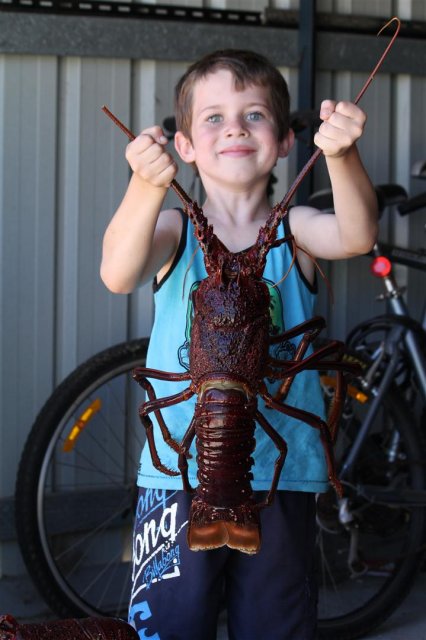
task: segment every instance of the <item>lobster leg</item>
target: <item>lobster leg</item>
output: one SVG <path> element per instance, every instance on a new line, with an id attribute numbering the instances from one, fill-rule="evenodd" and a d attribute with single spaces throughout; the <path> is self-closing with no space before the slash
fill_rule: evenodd
<path id="1" fill-rule="evenodd" d="M 325 326 L 325 320 L 321 317 L 318 316 L 298 325 L 284 334 L 286 339 L 289 339 L 300 334 L 303 330 L 304 334 L 297 348 L 295 356 L 295 361 L 301 361 L 307 350 L 313 341 Z M 275 396 L 276 400 L 282 400 L 287 396 L 294 378 L 294 375 L 288 375 L 281 385 Z M 270 342 L 279 342 L 283 337 L 277 336 Z"/>
<path id="2" fill-rule="evenodd" d="M 158 421 L 165 442 L 174 450 L 178 453 L 180 450 L 179 445 L 172 437 L 165 423 L 161 413 L 156 406 L 157 400 L 153 387 L 147 378 L 150 377 L 170 381 L 174 381 L 191 380 L 190 375 L 186 373 L 175 373 L 165 372 L 157 370 L 144 368 L 136 368 L 133 372 L 133 377 L 139 385 L 143 387 L 149 397 L 150 402 L 145 403 L 144 407 L 148 408 L 148 412 L 153 411 Z M 180 392 L 174 396 L 170 396 L 161 400 L 167 400 L 167 404 L 162 406 L 169 406 L 182 401 Z M 192 393 L 182 399 L 186 399 L 192 395 Z"/>
<path id="3" fill-rule="evenodd" d="M 350 373 L 352 370 L 352 365 L 347 363 L 343 363 L 341 359 L 344 353 L 344 344 L 339 341 L 332 341 L 317 350 L 313 353 L 302 360 L 302 356 L 296 357 L 292 360 L 283 360 L 270 357 L 268 361 L 269 363 L 273 364 L 273 367 L 290 369 L 290 373 L 296 374 L 307 368 L 322 368 L 322 363 L 327 362 L 330 366 L 334 363 L 337 365 L 342 364 L 347 368 Z M 323 361 L 322 358 L 333 354 L 337 354 L 337 360 L 331 361 Z"/>
<path id="4" fill-rule="evenodd" d="M 359 368 L 357 364 L 340 361 L 326 361 L 322 358 L 336 352 L 338 359 L 342 358 L 344 350 L 344 345 L 339 341 L 333 341 L 319 349 L 301 363 L 297 362 L 297 359 L 290 361 L 282 361 L 271 359 L 271 361 L 275 367 L 283 367 L 290 368 L 284 374 L 286 378 L 274 398 L 277 401 L 282 400 L 288 392 L 292 381 L 303 365 L 303 369 L 331 369 L 337 372 L 335 392 L 332 399 L 328 414 L 327 422 L 333 445 L 336 439 L 338 423 L 345 398 L 347 384 L 343 373 L 350 373 L 353 375 L 359 375 Z M 279 379 L 281 376 L 275 371 L 274 376 Z M 289 379 L 291 381 L 286 388 L 285 386 Z M 283 389 L 286 393 L 283 396 Z"/>
<path id="5" fill-rule="evenodd" d="M 190 493 L 194 493 L 195 489 L 191 485 L 189 481 L 188 472 L 188 463 L 187 461 L 190 456 L 189 449 L 194 439 L 195 435 L 195 419 L 193 418 L 181 442 L 179 453 L 178 462 L 178 467 L 182 476 L 183 488 L 186 492 Z"/>
<path id="6" fill-rule="evenodd" d="M 327 422 L 333 445 L 335 444 L 338 430 L 338 425 L 346 395 L 347 383 L 342 371 L 338 371 L 336 378 L 336 385 L 329 409 Z"/>
<path id="7" fill-rule="evenodd" d="M 352 375 L 357 375 L 361 372 L 357 363 L 348 363 L 341 360 L 344 350 L 344 345 L 339 341 L 333 341 L 318 350 L 303 360 L 283 360 L 270 358 L 269 363 L 273 365 L 276 369 L 272 368 L 268 370 L 266 376 L 271 376 L 278 379 L 289 376 L 294 376 L 303 370 L 322 369 L 332 369 L 345 372 Z M 337 352 L 339 360 L 323 360 L 324 357 Z M 282 367 L 287 370 L 281 374 L 275 370 Z M 279 399 L 279 392 L 277 392 L 276 399 Z"/>
<path id="8" fill-rule="evenodd" d="M 304 338 L 308 336 L 312 336 L 309 341 L 312 342 L 326 325 L 323 317 L 319 316 L 316 316 L 308 320 L 297 325 L 281 334 L 270 337 L 270 343 L 273 344 L 278 343 L 285 339 L 290 339 L 299 335 L 305 333 Z"/>
<path id="9" fill-rule="evenodd" d="M 175 452 L 179 453 L 180 450 L 179 445 L 176 440 L 173 439 L 167 426 L 164 421 L 161 411 L 155 409 L 154 413 L 157 419 L 164 440 Z M 138 380 L 139 384 L 144 388 L 151 402 L 152 403 L 157 400 L 154 390 L 151 384 L 147 379 L 140 376 Z"/>
<path id="10" fill-rule="evenodd" d="M 139 416 L 146 431 L 147 439 L 153 463 L 156 469 L 170 476 L 175 476 L 179 475 L 179 471 L 174 471 L 163 465 L 158 455 L 155 443 L 153 429 L 153 424 L 148 414 L 152 412 L 157 416 L 160 415 L 159 425 L 164 441 L 174 450 L 180 451 L 179 446 L 171 436 L 170 432 L 161 416 L 160 409 L 174 405 L 189 399 L 194 393 L 189 386 L 181 392 L 177 394 L 158 399 L 155 396 L 154 390 L 148 380 L 141 374 L 141 369 L 135 377 L 139 384 L 145 389 L 152 400 L 143 404 L 139 410 Z"/>
<path id="11" fill-rule="evenodd" d="M 314 340 L 325 326 L 325 320 L 318 316 L 298 325 L 280 336 L 275 336 L 270 343 L 277 343 L 284 339 L 290 339 L 304 332 L 296 350 L 295 357 L 292 363 L 301 362 L 309 347 Z M 282 400 L 287 396 L 295 376 L 292 372 L 288 372 L 278 391 L 275 395 L 275 399 Z M 279 367 L 289 361 L 280 361 L 270 358 L 269 363 Z"/>
<path id="12" fill-rule="evenodd" d="M 142 367 L 138 367 L 133 370 L 133 377 L 140 385 L 139 379 L 146 378 L 146 377 L 156 379 L 168 381 L 187 381 L 192 379 L 190 373 L 168 372 L 155 369 L 148 368 Z"/>
<path id="13" fill-rule="evenodd" d="M 274 473 L 270 489 L 264 501 L 256 505 L 259 509 L 270 505 L 272 502 L 275 495 L 279 479 L 285 460 L 287 453 L 287 445 L 285 441 L 259 411 L 257 411 L 255 417 L 258 423 L 272 440 L 279 451 L 279 455 L 274 464 Z"/>
<path id="14" fill-rule="evenodd" d="M 176 476 L 180 473 L 171 469 L 170 469 L 163 464 L 160 459 L 156 448 L 153 431 L 153 425 L 152 421 L 149 416 L 145 416 L 140 414 L 140 419 L 145 429 L 151 457 L 154 467 L 158 470 L 167 475 L 172 476 Z"/>
<path id="15" fill-rule="evenodd" d="M 268 406 L 294 418 L 302 421 L 314 428 L 319 430 L 322 444 L 324 449 L 328 471 L 329 480 L 340 498 L 343 494 L 343 489 L 336 472 L 332 440 L 327 423 L 314 414 L 295 407 L 277 402 L 267 391 L 265 385 L 260 394 Z"/>

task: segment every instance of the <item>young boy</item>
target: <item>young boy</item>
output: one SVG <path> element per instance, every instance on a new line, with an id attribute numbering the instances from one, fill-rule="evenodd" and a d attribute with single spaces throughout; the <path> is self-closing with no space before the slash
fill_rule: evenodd
<path id="1" fill-rule="evenodd" d="M 143 450 L 138 477 L 139 493 L 134 536 L 134 572 L 129 617 L 142 638 L 196 640 L 214 640 L 223 593 L 226 599 L 230 640 L 313 640 L 316 628 L 316 593 L 313 571 L 315 527 L 315 493 L 327 490 L 327 471 L 317 429 L 267 409 L 267 418 L 287 442 L 288 452 L 274 504 L 262 511 L 262 547 L 253 557 L 225 547 L 198 553 L 189 550 L 185 538 L 191 496 L 183 492 L 180 478 L 163 475 L 153 467 L 147 446 Z M 239 253 L 253 244 L 270 211 L 266 190 L 271 171 L 279 158 L 288 156 L 295 138 L 289 126 L 289 102 L 287 86 L 280 73 L 263 57 L 247 51 L 228 50 L 212 53 L 190 67 L 176 87 L 176 149 L 183 162 L 195 164 L 207 195 L 202 209 L 217 236 L 231 252 Z M 153 278 L 156 310 L 147 363 L 149 367 L 169 371 L 187 371 L 191 289 L 206 276 L 203 260 L 189 222 L 179 209 L 161 210 L 167 190 L 178 169 L 165 148 L 167 141 L 158 125 L 146 129 L 127 147 L 126 156 L 133 173 L 127 192 L 105 233 L 101 274 L 106 286 L 115 293 L 128 293 Z M 323 150 L 332 185 L 336 216 L 326 215 L 310 207 L 293 206 L 280 228 L 279 237 L 292 233 L 298 246 L 296 265 L 278 287 L 270 287 L 272 306 L 272 330 L 278 334 L 311 317 L 316 289 L 313 264 L 307 253 L 324 259 L 341 259 L 370 251 L 377 233 L 377 208 L 375 194 L 354 144 L 364 131 L 365 114 L 352 103 L 327 100 L 321 104 L 321 125 L 314 141 Z M 260 429 L 256 433 L 252 484 L 257 502 L 270 487 L 277 450 Z M 317 374 L 313 371 L 297 374 L 285 403 L 322 415 L 323 409 Z M 180 442 L 193 415 L 195 398 L 161 411 L 174 439 Z M 273 285 L 281 280 L 292 260 L 292 249 L 286 243 L 269 252 L 263 279 Z M 155 441 L 163 465 L 176 470 L 178 456 L 163 441 L 155 422 Z M 152 381 L 158 399 L 179 392 L 186 384 Z M 274 346 L 273 356 L 292 359 L 297 340 Z M 189 461 L 190 484 L 197 486 L 195 454 Z"/>

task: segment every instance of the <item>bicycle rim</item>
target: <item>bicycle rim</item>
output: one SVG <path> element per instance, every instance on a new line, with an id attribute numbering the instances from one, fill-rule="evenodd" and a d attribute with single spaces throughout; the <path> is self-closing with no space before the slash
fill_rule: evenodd
<path id="1" fill-rule="evenodd" d="M 135 481 L 139 456 L 143 442 L 143 429 L 138 420 L 138 406 L 143 400 L 143 393 L 130 376 L 131 369 L 145 364 L 146 342 L 136 341 L 127 345 L 118 345 L 89 360 L 72 374 L 56 389 L 36 420 L 21 460 L 17 486 L 17 526 L 19 539 L 28 570 L 49 606 L 60 615 L 99 615 L 126 616 L 130 589 L 133 523 L 136 491 Z"/>
<path id="2" fill-rule="evenodd" d="M 397 392 L 393 390 L 385 399 L 365 442 L 352 477 L 345 487 L 348 503 L 347 515 L 354 520 L 345 527 L 339 518 L 337 500 L 331 492 L 318 497 L 318 515 L 317 542 L 319 598 L 319 622 L 320 638 L 326 640 L 348 640 L 361 637 L 389 617 L 407 594 L 417 575 L 424 536 L 425 514 L 422 508 L 383 504 L 374 504 L 361 496 L 359 488 L 366 485 L 380 489 L 392 487 L 402 492 L 407 489 L 424 489 L 423 453 L 420 440 L 414 424 Z M 361 392 L 349 394 L 340 424 L 336 452 L 337 461 L 342 460 L 349 449 L 372 399 Z"/>

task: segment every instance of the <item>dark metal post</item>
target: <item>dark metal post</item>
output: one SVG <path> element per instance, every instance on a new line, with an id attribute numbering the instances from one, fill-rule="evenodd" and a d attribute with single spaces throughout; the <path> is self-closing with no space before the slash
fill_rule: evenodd
<path id="1" fill-rule="evenodd" d="M 298 102 L 298 110 L 309 110 L 315 108 L 315 28 L 316 0 L 300 0 L 299 17 L 299 34 L 298 39 L 299 61 Z M 300 171 L 313 153 L 313 144 L 312 140 L 314 132 L 311 126 L 303 132 L 297 147 L 297 170 Z M 297 194 L 297 204 L 305 204 L 312 191 L 313 175 L 311 171 L 301 184 Z"/>

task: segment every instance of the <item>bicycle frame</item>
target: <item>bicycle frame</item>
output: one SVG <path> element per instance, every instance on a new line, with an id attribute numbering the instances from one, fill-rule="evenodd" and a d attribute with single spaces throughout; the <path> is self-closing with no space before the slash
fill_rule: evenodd
<path id="1" fill-rule="evenodd" d="M 418 342 L 415 331 L 408 329 L 403 334 L 404 343 L 411 360 L 418 382 L 420 392 L 421 392 L 424 404 L 426 405 L 426 363 Z M 391 270 L 388 275 L 382 277 L 386 290 L 390 308 L 396 316 L 411 318 L 405 301 L 402 296 L 402 290 L 398 287 Z M 423 329 L 426 329 L 426 304 L 424 307 L 421 323 L 417 323 L 416 331 L 421 333 Z M 376 244 L 373 250 L 373 254 L 377 257 L 382 255 L 379 244 Z"/>
<path id="2" fill-rule="evenodd" d="M 373 320 L 372 324 L 386 320 L 390 328 L 374 355 L 371 366 L 363 377 L 363 386 L 374 394 L 374 398 L 348 455 L 340 471 L 340 481 L 347 481 L 356 464 L 362 446 L 367 435 L 373 424 L 382 401 L 396 377 L 402 354 L 405 350 L 414 371 L 423 402 L 426 407 L 426 364 L 419 341 L 419 336 L 424 335 L 424 327 L 426 323 L 426 305 L 424 310 L 421 324 L 410 317 L 407 306 L 402 296 L 402 291 L 398 286 L 392 272 L 390 260 L 389 271 L 379 274 L 383 281 L 386 291 L 382 297 L 387 299 L 393 315 L 380 316 Z M 422 506 L 426 506 L 426 492 L 404 492 L 403 497 L 401 492 L 388 490 L 385 492 L 372 488 L 363 487 L 363 495 L 368 498 L 380 502 L 406 504 Z M 386 367 L 378 385 L 374 386 L 375 375 L 384 359 L 386 363 Z M 372 253 L 375 258 L 383 256 L 380 244 L 376 244 Z M 355 328 L 349 336 L 353 336 L 357 329 Z M 411 263 L 411 266 L 420 266 L 418 261 L 417 264 Z"/>

